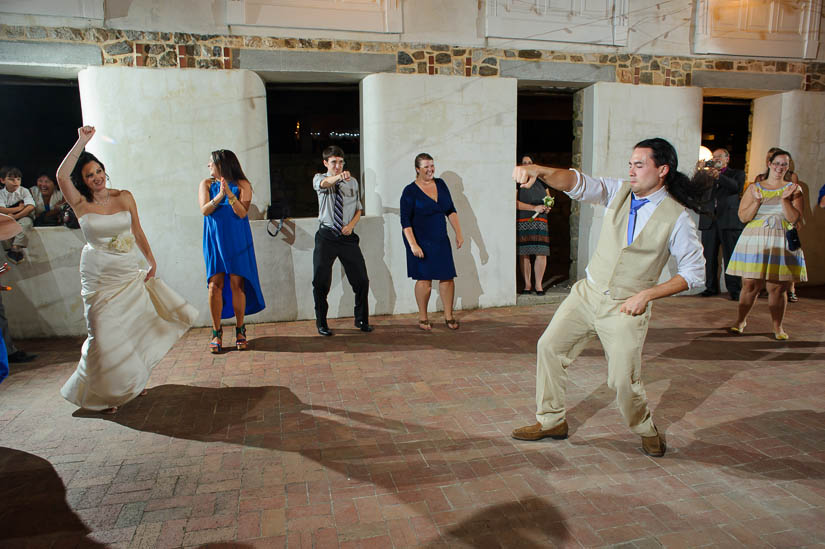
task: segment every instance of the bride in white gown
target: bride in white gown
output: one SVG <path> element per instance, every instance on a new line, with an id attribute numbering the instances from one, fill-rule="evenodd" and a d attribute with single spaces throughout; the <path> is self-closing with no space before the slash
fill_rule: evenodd
<path id="1" fill-rule="evenodd" d="M 111 413 L 143 392 L 152 369 L 198 317 L 196 310 L 160 280 L 156 278 L 156 262 L 139 221 L 135 200 L 129 191 L 106 188 L 107 178 L 103 164 L 83 149 L 95 132 L 94 127 L 84 126 L 78 130 L 79 138 L 59 167 L 57 177 L 61 191 L 78 218 L 83 234 L 87 241 L 80 258 L 81 283 L 88 337 L 82 346 L 82 354 L 76 370 L 61 389 L 62 396 L 81 408 Z M 134 246 L 140 250 L 150 267 L 148 271 L 140 269 Z"/>

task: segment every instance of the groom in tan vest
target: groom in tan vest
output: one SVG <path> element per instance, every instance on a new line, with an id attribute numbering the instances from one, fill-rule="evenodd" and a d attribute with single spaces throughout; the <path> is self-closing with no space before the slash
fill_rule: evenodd
<path id="1" fill-rule="evenodd" d="M 704 256 L 695 225 L 685 208 L 699 210 L 708 182 L 691 179 L 677 171 L 677 154 L 671 144 L 659 137 L 642 141 L 634 147 L 629 164 L 629 182 L 608 178 L 594 178 L 575 171 L 534 165 L 516 166 L 512 177 L 523 187 L 529 187 L 539 178 L 574 199 L 605 206 L 606 210 L 598 244 L 586 270 L 586 278 L 575 283 L 569 295 L 559 307 L 537 345 L 536 424 L 513 430 L 512 436 L 519 440 L 564 439 L 568 433 L 565 405 L 568 366 L 595 336 L 601 340 L 608 362 L 607 383 L 616 391 L 618 407 L 628 427 L 642 438 L 642 451 L 656 458 L 665 454 L 665 441 L 654 425 L 641 378 L 641 354 L 647 331 L 653 300 L 703 286 L 705 279 Z M 662 271 L 671 256 L 676 260 L 677 274 L 666 282 L 658 283 Z"/>

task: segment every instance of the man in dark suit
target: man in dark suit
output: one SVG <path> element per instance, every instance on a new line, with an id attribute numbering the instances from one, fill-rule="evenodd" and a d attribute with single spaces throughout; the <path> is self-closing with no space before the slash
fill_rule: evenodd
<path id="1" fill-rule="evenodd" d="M 698 228 L 700 229 L 706 264 L 706 289 L 701 295 L 706 297 L 719 294 L 718 253 L 721 244 L 724 263 L 722 272 L 726 270 L 733 250 L 744 226 L 738 218 L 738 209 L 745 182 L 745 172 L 728 167 L 728 163 L 730 159 L 728 151 L 724 149 L 718 149 L 713 152 L 713 166 L 708 168 L 715 181 L 706 210 L 710 213 L 700 215 Z M 725 284 L 732 300 L 738 300 L 741 288 L 741 277 L 725 275 Z"/>

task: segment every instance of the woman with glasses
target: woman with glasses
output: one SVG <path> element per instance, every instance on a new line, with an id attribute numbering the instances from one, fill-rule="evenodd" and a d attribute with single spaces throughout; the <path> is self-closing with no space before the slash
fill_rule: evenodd
<path id="1" fill-rule="evenodd" d="M 265 305 L 260 286 L 249 220 L 247 216 L 252 197 L 252 187 L 242 170 L 236 155 L 230 150 L 212 151 L 208 166 L 210 177 L 202 181 L 199 187 L 199 203 L 204 219 L 203 244 L 209 295 L 209 304 L 212 323 L 212 335 L 209 347 L 213 355 L 222 351 L 222 318 L 236 317 L 236 331 L 235 345 L 238 350 L 245 350 L 248 345 L 244 317 L 263 310 Z"/>
<path id="2" fill-rule="evenodd" d="M 807 280 L 805 260 L 801 249 L 789 250 L 785 233 L 801 219 L 803 204 L 802 192 L 798 184 L 784 179 L 791 163 L 791 155 L 787 152 L 778 148 L 769 157 L 769 169 L 764 180 L 753 183 L 743 195 L 739 209 L 740 220 L 746 225 L 737 243 L 728 266 L 727 274 L 743 277 L 743 286 L 740 295 L 737 320 L 729 331 L 738 334 L 744 333 L 748 316 L 761 289 L 766 286 L 774 336 L 776 340 L 787 340 L 790 336 L 783 330 L 783 321 L 787 302 L 786 298 L 788 289 L 792 282 Z"/>
<path id="3" fill-rule="evenodd" d="M 766 157 L 766 171 L 757 175 L 754 182 L 762 182 L 770 175 L 770 167 L 771 157 L 777 150 L 781 150 L 777 147 L 773 147 L 768 150 Z M 789 182 L 798 183 L 798 178 L 795 172 L 794 160 L 790 157 L 788 169 L 783 177 L 784 181 Z M 791 282 L 788 292 L 788 303 L 795 303 L 799 301 L 795 291 L 795 283 Z M 767 292 L 762 291 L 759 297 L 766 297 Z M 804 217 L 800 219 L 800 223 L 804 224 Z M 746 182 L 745 191 L 749 185 Z"/>

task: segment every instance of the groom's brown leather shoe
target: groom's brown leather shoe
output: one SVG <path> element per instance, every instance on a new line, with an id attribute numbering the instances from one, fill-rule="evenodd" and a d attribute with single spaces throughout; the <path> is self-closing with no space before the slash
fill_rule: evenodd
<path id="1" fill-rule="evenodd" d="M 514 430 L 511 435 L 514 438 L 519 440 L 536 441 L 548 437 L 559 440 L 568 438 L 568 424 L 564 421 L 551 429 L 543 430 L 541 424 L 537 422 L 536 424 L 519 428 Z"/>
<path id="2" fill-rule="evenodd" d="M 666 445 L 663 437 L 659 434 L 657 429 L 657 433 L 655 436 L 647 437 L 642 436 L 642 449 L 645 454 L 652 457 L 662 457 L 666 451 Z"/>

